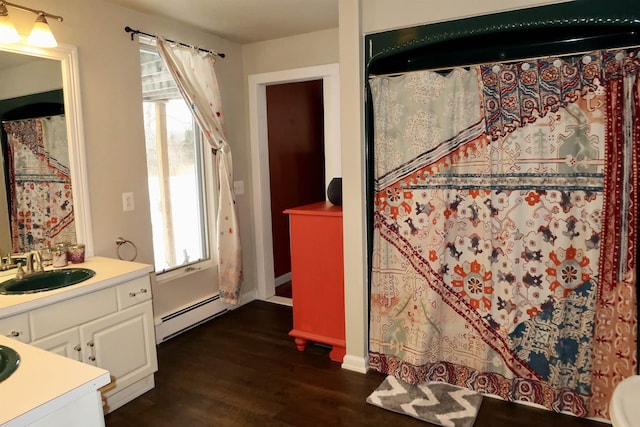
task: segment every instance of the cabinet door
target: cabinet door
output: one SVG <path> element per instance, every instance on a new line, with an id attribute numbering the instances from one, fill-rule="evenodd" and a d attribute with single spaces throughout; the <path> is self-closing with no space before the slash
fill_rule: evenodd
<path id="1" fill-rule="evenodd" d="M 0 334 L 20 341 L 25 343 L 29 343 L 31 339 L 29 325 L 29 321 L 27 313 L 22 313 L 11 317 L 0 319 Z"/>
<path id="2" fill-rule="evenodd" d="M 78 328 L 73 328 L 47 337 L 42 339 L 31 342 L 30 344 L 37 347 L 54 353 L 74 360 L 82 361 L 81 352 L 80 337 Z"/>
<path id="3" fill-rule="evenodd" d="M 109 371 L 113 380 L 112 384 L 114 388 L 110 390 L 108 394 L 120 390 L 157 371 L 157 364 L 152 307 L 151 300 L 86 324 L 80 327 L 80 335 L 83 346 L 83 361 L 97 366 Z"/>

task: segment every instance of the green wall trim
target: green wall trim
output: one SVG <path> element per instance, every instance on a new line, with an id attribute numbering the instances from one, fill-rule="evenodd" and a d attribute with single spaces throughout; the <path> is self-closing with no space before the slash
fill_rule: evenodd
<path id="1" fill-rule="evenodd" d="M 603 48 L 618 40 L 624 44 L 638 42 L 640 38 L 640 2 L 636 0 L 577 0 L 570 2 L 485 15 L 365 35 L 365 58 L 368 74 L 385 73 L 394 68 L 399 72 L 423 68 L 432 68 L 431 64 L 456 66 L 485 61 L 514 59 L 534 55 L 564 53 L 581 49 Z M 437 57 L 427 61 L 415 61 L 422 51 L 431 55 L 435 52 Z M 471 47 L 474 51 L 470 57 L 464 57 L 459 50 Z"/>

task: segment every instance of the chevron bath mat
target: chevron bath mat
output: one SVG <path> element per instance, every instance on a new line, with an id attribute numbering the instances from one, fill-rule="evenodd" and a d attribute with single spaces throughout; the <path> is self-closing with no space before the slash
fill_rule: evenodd
<path id="1" fill-rule="evenodd" d="M 427 422 L 445 427 L 472 427 L 475 420 L 482 400 L 482 395 L 467 389 L 440 382 L 431 382 L 415 385 L 407 384 L 393 376 L 389 375 L 376 390 L 366 398 L 367 403 L 395 412 L 407 415 Z"/>

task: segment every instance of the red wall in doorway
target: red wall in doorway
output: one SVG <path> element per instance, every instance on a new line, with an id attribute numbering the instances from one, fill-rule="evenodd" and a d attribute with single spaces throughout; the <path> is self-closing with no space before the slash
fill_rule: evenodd
<path id="1" fill-rule="evenodd" d="M 309 81 L 266 86 L 271 205 L 275 278 L 291 271 L 288 217 L 282 212 L 287 209 L 325 200 L 324 169 L 324 140 L 323 85 L 322 80 Z"/>

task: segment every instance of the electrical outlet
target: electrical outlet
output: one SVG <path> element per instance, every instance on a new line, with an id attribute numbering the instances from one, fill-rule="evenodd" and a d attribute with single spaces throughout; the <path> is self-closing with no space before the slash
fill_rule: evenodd
<path id="1" fill-rule="evenodd" d="M 135 209 L 134 202 L 134 196 L 132 192 L 128 192 L 126 193 L 122 193 L 122 197 L 123 211 L 132 211 Z"/>

